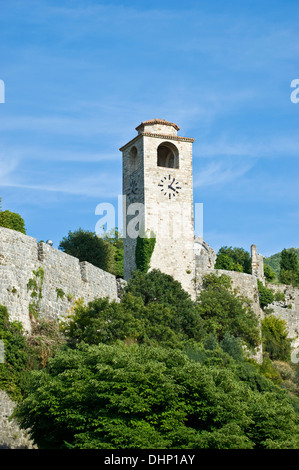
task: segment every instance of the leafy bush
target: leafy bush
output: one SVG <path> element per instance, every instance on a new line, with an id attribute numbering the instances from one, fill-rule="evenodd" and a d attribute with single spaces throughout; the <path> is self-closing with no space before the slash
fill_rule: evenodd
<path id="1" fill-rule="evenodd" d="M 2 340 L 4 345 L 4 354 L 5 362 L 0 364 L 0 389 L 5 390 L 14 400 L 18 400 L 21 398 L 22 390 L 23 372 L 27 369 L 28 361 L 28 349 L 21 323 L 15 321 L 11 322 L 9 319 L 7 308 L 4 306 L 0 305 L 0 340 Z"/>
<path id="2" fill-rule="evenodd" d="M 80 228 L 73 232 L 69 232 L 67 237 L 63 237 L 63 238 L 59 245 L 59 249 L 70 255 L 71 255 L 77 258 L 81 261 L 86 261 L 106 271 L 113 273 L 115 272 L 115 267 L 114 250 L 112 244 L 111 244 L 99 237 L 94 233 Z"/>
<path id="3" fill-rule="evenodd" d="M 263 309 L 273 302 L 275 299 L 274 293 L 273 290 L 266 287 L 263 284 L 260 280 L 257 280 L 258 289 L 259 293 L 259 302 L 262 309 L 263 307 Z"/>
<path id="4" fill-rule="evenodd" d="M 6 210 L 4 211 L 0 211 L 0 226 L 3 227 L 18 231 L 24 234 L 26 234 L 25 224 L 23 219 L 19 214 Z"/>
<path id="5" fill-rule="evenodd" d="M 275 292 L 274 296 L 274 300 L 277 301 L 285 301 L 285 294 L 282 292 L 276 291 L 278 292 Z"/>
<path id="6" fill-rule="evenodd" d="M 82 343 L 77 349 L 61 351 L 49 361 L 47 368 L 33 373 L 26 397 L 14 414 L 23 427 L 31 429 L 32 436 L 40 448 L 155 449 L 186 449 L 204 448 L 208 449 L 299 448 L 296 414 L 285 392 L 269 382 L 263 391 L 256 391 L 243 380 L 238 377 L 239 369 L 217 367 L 204 365 L 188 358 L 185 353 L 173 350 L 133 345 L 129 347 L 123 344 L 90 346 Z"/>
<path id="7" fill-rule="evenodd" d="M 146 273 L 136 272 L 134 278 L 130 280 L 120 303 L 106 299 L 95 299 L 86 306 L 81 302 L 77 302 L 73 309 L 73 313 L 65 325 L 65 333 L 72 345 L 77 344 L 81 341 L 96 345 L 100 342 L 107 344 L 113 344 L 118 340 L 131 341 L 155 346 L 161 345 L 173 348 L 183 348 L 183 341 L 193 338 L 199 338 L 201 333 L 201 320 L 198 312 L 190 297 L 172 277 L 164 274 L 156 270 Z"/>
<path id="8" fill-rule="evenodd" d="M 249 252 L 248 252 L 242 248 L 234 247 L 235 248 L 224 246 L 219 249 L 217 256 L 215 265 L 215 269 L 222 269 L 242 272 L 247 273 L 251 273 L 251 258 Z"/>
<path id="9" fill-rule="evenodd" d="M 272 315 L 267 315 L 262 321 L 262 335 L 263 339 L 264 351 L 267 352 L 272 360 L 276 360 L 289 361 L 291 353 L 291 341 L 288 337 L 288 333 L 287 326 L 285 321 Z"/>
<path id="10" fill-rule="evenodd" d="M 295 251 L 291 249 L 285 249 L 281 251 L 280 267 L 280 271 L 279 278 L 280 282 L 294 286 L 299 285 L 299 264 L 297 255 Z"/>
<path id="11" fill-rule="evenodd" d="M 268 265 L 264 263 L 264 275 L 266 279 L 268 282 L 272 282 L 276 280 L 276 272 Z"/>
<path id="12" fill-rule="evenodd" d="M 204 277 L 205 288 L 201 293 L 198 299 L 198 310 L 208 332 L 214 334 L 219 341 L 223 340 L 226 333 L 231 335 L 236 338 L 241 338 L 246 345 L 251 348 L 257 346 L 259 342 L 259 336 L 258 321 L 255 314 L 248 305 L 248 299 L 238 296 L 232 291 L 230 277 L 223 275 L 219 277 L 214 274 L 210 274 Z"/>
<path id="13" fill-rule="evenodd" d="M 126 288 L 126 292 L 130 292 L 134 297 L 141 297 L 146 306 L 151 303 L 160 305 L 162 307 L 166 307 L 170 309 L 172 318 L 169 326 L 176 332 L 184 333 L 185 337 L 190 338 L 195 337 L 199 338 L 202 333 L 202 324 L 196 307 L 190 296 L 182 287 L 180 283 L 172 278 L 172 276 L 165 274 L 158 270 L 154 269 L 147 273 L 137 271 L 132 279 L 130 279 Z"/>

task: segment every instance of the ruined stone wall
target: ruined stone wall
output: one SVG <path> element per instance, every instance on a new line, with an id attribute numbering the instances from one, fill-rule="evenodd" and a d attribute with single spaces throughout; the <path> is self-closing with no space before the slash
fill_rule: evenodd
<path id="1" fill-rule="evenodd" d="M 29 313 L 30 307 L 34 302 L 38 302 L 40 314 L 45 316 L 56 317 L 65 316 L 70 309 L 76 299 L 81 298 L 87 303 L 97 297 L 107 297 L 112 300 L 118 300 L 116 277 L 86 262 L 81 262 L 76 258 L 68 255 L 44 243 L 37 243 L 36 239 L 15 231 L 0 227 L 0 304 L 7 306 L 11 321 L 20 321 L 26 330 L 30 331 L 30 318 Z M 32 297 L 34 289 L 27 286 L 31 278 L 31 284 L 36 283 L 37 287 L 37 297 Z"/>
<path id="2" fill-rule="evenodd" d="M 15 403 L 11 400 L 6 392 L 0 390 L 0 449 L 35 449 L 37 448 L 26 431 L 20 429 L 16 421 L 10 419 L 11 416 L 15 407 Z"/>

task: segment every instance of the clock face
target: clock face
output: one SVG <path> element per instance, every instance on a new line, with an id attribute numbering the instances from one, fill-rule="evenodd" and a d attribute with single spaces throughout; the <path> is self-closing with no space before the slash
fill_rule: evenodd
<path id="1" fill-rule="evenodd" d="M 169 199 L 175 199 L 179 194 L 180 189 L 181 191 L 181 186 L 179 182 L 177 181 L 175 177 L 173 177 L 169 174 L 170 175 L 165 176 L 159 181 L 158 186 L 160 189 L 162 194 Z"/>
<path id="2" fill-rule="evenodd" d="M 129 199 L 130 202 L 133 201 L 136 196 L 138 192 L 138 188 L 137 181 L 135 179 L 131 179 L 129 186 L 128 192 L 127 195 Z"/>

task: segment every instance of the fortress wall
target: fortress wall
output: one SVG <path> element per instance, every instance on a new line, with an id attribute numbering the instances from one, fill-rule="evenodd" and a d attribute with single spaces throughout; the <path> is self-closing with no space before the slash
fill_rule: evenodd
<path id="1" fill-rule="evenodd" d="M 30 296 L 27 291 L 27 283 L 32 275 L 32 271 L 38 268 L 37 244 L 35 239 L 18 232 L 0 227 L 0 304 L 8 306 L 11 321 L 21 321 L 26 329 L 30 329 L 29 310 Z"/>
<path id="2" fill-rule="evenodd" d="M 116 277 L 86 262 L 80 263 L 78 259 L 68 255 L 44 243 L 37 243 L 36 239 L 12 230 L 0 227 L 0 304 L 7 306 L 11 320 L 16 320 L 21 322 L 26 330 L 30 331 L 29 305 L 35 300 L 31 297 L 32 291 L 27 288 L 28 281 L 33 278 L 41 290 L 41 296 L 39 300 L 40 314 L 45 316 L 56 317 L 65 316 L 68 312 L 76 299 L 81 298 L 87 303 L 97 297 L 108 297 L 112 300 L 118 300 Z M 40 267 L 44 274 L 43 280 L 40 276 L 34 274 Z"/>
<path id="3" fill-rule="evenodd" d="M 15 402 L 13 402 L 5 391 L 0 390 L 0 424 L 1 428 L 0 439 L 0 449 L 37 449 L 37 447 L 31 439 L 27 432 L 20 428 L 17 423 L 15 419 L 10 419 L 15 407 Z"/>

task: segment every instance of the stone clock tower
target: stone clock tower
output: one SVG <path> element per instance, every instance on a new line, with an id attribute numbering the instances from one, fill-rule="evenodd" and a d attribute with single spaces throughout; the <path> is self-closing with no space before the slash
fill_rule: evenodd
<path id="1" fill-rule="evenodd" d="M 123 156 L 123 195 L 125 196 L 124 211 L 124 279 L 129 279 L 132 271 L 136 269 L 135 258 L 136 238 L 142 226 L 145 230 L 155 232 L 156 242 L 149 269 L 158 269 L 167 274 L 171 275 L 182 284 L 182 287 L 194 297 L 195 288 L 194 283 L 195 272 L 194 253 L 192 158 L 192 145 L 194 139 L 176 135 L 179 128 L 176 124 L 160 119 L 154 119 L 143 122 L 136 128 L 138 135 L 121 148 Z"/>

